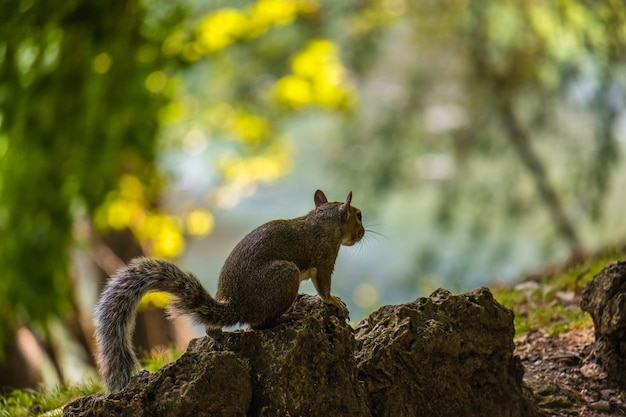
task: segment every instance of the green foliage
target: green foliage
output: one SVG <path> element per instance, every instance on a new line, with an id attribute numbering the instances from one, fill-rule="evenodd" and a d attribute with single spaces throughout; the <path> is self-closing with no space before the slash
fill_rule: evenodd
<path id="1" fill-rule="evenodd" d="M 413 250 L 415 260 L 433 254 L 435 269 L 422 272 L 467 281 L 473 278 L 468 264 L 491 255 L 483 270 L 493 277 L 533 251 L 537 263 L 565 256 L 565 252 L 594 245 L 619 244 L 625 233 L 622 220 L 624 148 L 619 139 L 623 131 L 621 119 L 626 111 L 625 94 L 626 4 L 611 0 L 591 3 L 583 0 L 553 2 L 495 1 L 449 1 L 433 2 L 379 1 L 367 2 L 367 11 L 351 16 L 356 20 L 375 14 L 388 17 L 382 23 L 360 24 L 379 35 L 367 52 L 356 57 L 357 39 L 350 30 L 339 42 L 359 91 L 359 106 L 330 135 L 328 157 L 342 173 L 343 184 L 380 201 L 400 195 L 420 208 L 407 208 L 427 218 L 432 237 Z M 454 266 L 446 256 L 453 245 L 458 254 Z M 413 286 L 414 272 L 405 274 L 408 285 Z M 369 65 L 356 64 L 360 58 Z M 462 270 L 458 276 L 450 270 Z"/>
<path id="2" fill-rule="evenodd" d="M 161 182 L 155 166 L 158 139 L 178 147 L 204 140 L 208 130 L 226 139 L 228 152 L 215 158 L 221 180 L 231 188 L 216 192 L 218 205 L 225 205 L 232 189 L 249 193 L 260 182 L 271 182 L 288 172 L 290 157 L 281 134 L 275 130 L 276 121 L 296 107 L 318 106 L 333 110 L 350 107 L 353 92 L 349 87 L 334 43 L 311 38 L 324 32 L 314 22 L 320 17 L 317 1 L 266 0 L 244 4 L 239 8 L 208 8 L 187 19 L 184 10 L 192 9 L 192 3 L 177 4 L 135 1 L 97 5 L 83 0 L 57 5 L 10 0 L 0 5 L 0 80 L 0 234 L 5 237 L 0 254 L 0 317 L 13 328 L 25 324 L 45 330 L 47 318 L 71 313 L 75 308 L 70 284 L 68 250 L 74 243 L 75 222 L 95 220 L 99 231 L 129 228 L 147 251 L 155 255 L 173 257 L 183 251 L 182 227 L 199 236 L 212 230 L 212 215 L 198 208 L 182 220 L 155 211 Z M 297 94 L 280 87 L 286 80 L 297 81 L 309 94 Z M 259 76 L 265 74 L 267 82 L 259 85 Z M 0 347 L 5 333 L 0 328 Z"/>
<path id="3" fill-rule="evenodd" d="M 44 326 L 47 317 L 72 311 L 67 249 L 71 246 L 74 221 L 81 216 L 91 216 L 107 194 L 117 188 L 119 178 L 125 173 L 132 173 L 147 182 L 153 177 L 159 109 L 168 101 L 167 96 L 149 91 L 145 84 L 154 71 L 165 67 L 160 46 L 165 32 L 145 24 L 146 16 L 142 3 L 134 1 L 97 4 L 87 1 L 73 1 L 62 5 L 33 2 L 9 1 L 2 3 L 0 29 L 0 199 L 0 234 L 5 237 L 0 254 L 0 269 L 4 272 L 0 287 L 0 315 L 14 325 L 27 322 Z"/>
<path id="4" fill-rule="evenodd" d="M 15 390 L 3 397 L 0 397 L 0 417 L 23 417 L 37 415 L 42 415 L 53 416 L 62 415 L 62 407 L 71 400 L 84 396 L 102 392 L 103 388 L 98 381 L 85 381 L 83 384 L 64 387 L 56 387 L 52 389 L 42 389 L 38 391 L 30 390 Z"/>
<path id="5" fill-rule="evenodd" d="M 494 209 L 506 208 L 511 216 L 531 214 L 531 210 L 519 210 L 519 204 L 531 205 L 536 196 L 519 191 L 525 178 L 520 176 L 518 156 L 506 141 L 507 133 L 500 110 L 503 100 L 510 100 L 521 120 L 522 129 L 543 142 L 563 145 L 559 149 L 567 160 L 578 161 L 578 149 L 572 142 L 590 146 L 606 142 L 615 150 L 614 138 L 608 139 L 599 124 L 597 132 L 571 132 L 571 119 L 557 117 L 562 110 L 573 116 L 584 111 L 592 126 L 616 105 L 605 102 L 608 92 L 601 87 L 608 84 L 623 91 L 624 87 L 619 75 L 625 64 L 622 51 L 626 42 L 626 7 L 621 2 L 604 1 L 593 4 L 585 1 L 547 2 L 456 1 L 411 3 L 399 1 L 380 3 L 402 5 L 400 12 L 388 22 L 385 31 L 388 42 L 367 52 L 378 57 L 377 64 L 358 73 L 361 84 L 381 74 L 388 83 L 388 89 L 374 90 L 371 96 L 360 94 L 364 104 L 359 108 L 353 123 L 347 125 L 342 135 L 349 151 L 366 149 L 349 180 L 359 181 L 374 191 L 389 190 L 396 185 L 408 187 L 415 186 L 415 157 L 424 154 L 441 154 L 451 157 L 458 169 L 455 176 L 440 187 L 443 201 L 457 196 L 468 200 L 474 197 L 495 203 Z M 561 198 L 592 198 L 592 187 L 573 188 L 567 181 L 559 181 L 557 192 Z M 483 186 L 491 179 L 478 168 L 497 155 L 503 165 L 494 166 L 500 185 Z M 571 171 L 592 177 L 606 168 L 591 157 L 587 165 L 571 164 Z M 588 82 L 600 88 L 586 97 L 573 97 L 575 88 L 583 88 Z M 348 40 L 342 46 L 346 53 L 357 47 Z M 396 57 L 401 53 L 414 54 L 414 59 L 401 60 Z M 550 165 L 549 153 L 543 152 L 540 163 Z M 463 214 L 442 206 L 442 210 L 452 210 L 456 219 Z M 371 151 L 379 158 L 367 158 Z M 491 204 L 483 204 L 484 209 L 491 210 Z M 344 163 L 340 155 L 338 165 Z"/>

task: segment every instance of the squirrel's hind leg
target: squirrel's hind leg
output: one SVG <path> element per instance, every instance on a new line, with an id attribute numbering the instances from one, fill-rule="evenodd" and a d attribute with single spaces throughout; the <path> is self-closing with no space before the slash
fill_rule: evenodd
<path id="1" fill-rule="evenodd" d="M 284 315 L 293 304 L 297 297 L 300 281 L 300 271 L 296 265 L 292 262 L 286 261 L 273 261 L 265 268 L 259 271 L 260 275 L 257 279 L 254 294 L 258 294 L 259 300 L 251 300 L 256 297 L 250 297 L 249 300 L 252 311 L 250 315 L 254 320 L 247 321 L 252 329 L 267 329 L 284 322 L 294 320 L 302 317 L 293 313 Z"/>

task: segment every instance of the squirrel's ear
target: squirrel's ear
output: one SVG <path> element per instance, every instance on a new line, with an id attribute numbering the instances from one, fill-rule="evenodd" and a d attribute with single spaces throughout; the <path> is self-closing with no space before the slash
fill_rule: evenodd
<path id="1" fill-rule="evenodd" d="M 314 199 L 315 205 L 316 208 L 323 204 L 327 203 L 328 201 L 325 195 L 322 190 L 317 189 L 314 195 Z"/>
<path id="2" fill-rule="evenodd" d="M 348 212 L 348 208 L 350 205 L 352 197 L 352 193 L 351 190 L 348 194 L 346 199 L 344 203 L 339 207 L 339 211 L 341 214 L 346 213 Z"/>

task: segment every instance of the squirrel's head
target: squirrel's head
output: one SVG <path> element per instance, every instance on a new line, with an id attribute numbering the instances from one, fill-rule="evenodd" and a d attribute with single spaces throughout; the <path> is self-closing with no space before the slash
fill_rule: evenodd
<path id="1" fill-rule="evenodd" d="M 340 219 L 342 238 L 341 245 L 352 246 L 363 238 L 365 231 L 362 221 L 362 217 L 361 210 L 350 205 L 352 197 L 352 192 L 349 192 L 344 203 L 329 203 L 324 193 L 320 190 L 316 190 L 314 196 L 315 206 L 317 208 L 325 204 L 330 204 L 338 206 L 338 212 Z"/>

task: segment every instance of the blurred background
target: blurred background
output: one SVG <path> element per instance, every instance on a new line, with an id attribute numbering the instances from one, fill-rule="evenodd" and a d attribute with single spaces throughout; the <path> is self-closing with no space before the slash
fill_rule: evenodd
<path id="1" fill-rule="evenodd" d="M 301 216 L 313 208 L 313 192 L 320 187 L 332 201 L 343 201 L 348 191 L 354 191 L 353 205 L 362 209 L 368 233 L 359 245 L 341 250 L 333 281 L 333 292 L 347 302 L 355 322 L 384 304 L 408 302 L 441 286 L 455 292 L 512 280 L 545 266 L 626 243 L 626 163 L 626 6 L 622 0 L 415 0 L 326 1 L 322 0 L 197 1 L 117 0 L 111 2 L 4 0 L 0 7 L 0 390 L 77 380 L 93 374 L 92 310 L 107 276 L 135 256 L 146 255 L 170 259 L 198 275 L 211 293 L 215 292 L 219 270 L 231 248 L 249 231 L 268 220 Z M 185 347 L 188 340 L 203 333 L 182 320 L 171 324 L 163 318 L 164 294 L 151 294 L 141 304 L 135 340 L 140 355 L 160 346 Z M 308 282 L 301 291 L 315 293 Z"/>

